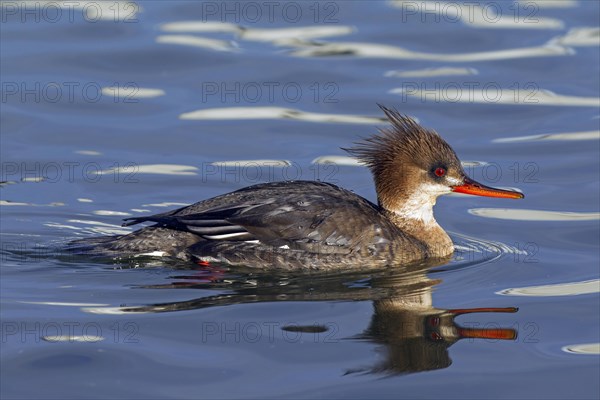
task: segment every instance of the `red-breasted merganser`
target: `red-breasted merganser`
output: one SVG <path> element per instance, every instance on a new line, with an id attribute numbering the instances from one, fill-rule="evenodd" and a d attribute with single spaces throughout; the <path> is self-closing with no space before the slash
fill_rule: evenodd
<path id="1" fill-rule="evenodd" d="M 435 132 L 422 127 L 413 119 L 381 106 L 392 126 L 346 150 L 370 168 L 374 178 L 379 204 L 374 204 L 350 191 L 328 183 L 313 181 L 293 181 L 258 184 L 165 213 L 143 217 L 127 218 L 124 227 L 148 221 L 156 224 L 127 235 L 99 240 L 97 249 L 106 250 L 122 255 L 159 252 L 163 255 L 206 262 L 214 262 L 262 268 L 297 269 L 330 269 L 356 267 L 385 267 L 417 262 L 427 259 L 448 257 L 455 250 L 451 239 L 435 220 L 433 210 L 437 197 L 452 192 L 492 197 L 519 199 L 524 197 L 522 193 L 487 187 L 472 180 L 466 175 L 453 149 Z"/>

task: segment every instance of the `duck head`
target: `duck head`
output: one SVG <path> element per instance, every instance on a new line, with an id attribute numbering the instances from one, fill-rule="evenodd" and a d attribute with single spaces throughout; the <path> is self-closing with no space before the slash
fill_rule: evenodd
<path id="1" fill-rule="evenodd" d="M 421 220 L 426 224 L 434 222 L 432 209 L 438 196 L 452 192 L 489 197 L 516 199 L 525 198 L 521 192 L 492 188 L 476 182 L 467 176 L 456 154 L 449 144 L 434 131 L 422 127 L 416 121 L 393 110 L 380 106 L 391 124 L 389 128 L 381 129 L 379 134 L 365 139 L 346 150 L 369 168 L 373 175 L 380 206 L 403 218 Z"/>

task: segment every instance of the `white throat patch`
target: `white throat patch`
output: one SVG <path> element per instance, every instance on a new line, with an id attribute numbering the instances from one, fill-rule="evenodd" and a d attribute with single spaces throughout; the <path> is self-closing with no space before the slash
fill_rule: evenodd
<path id="1" fill-rule="evenodd" d="M 398 209 L 394 210 L 395 213 L 407 219 L 415 219 L 421 221 L 427 226 L 433 226 L 437 225 L 433 213 L 433 207 L 436 203 L 437 197 L 451 192 L 450 188 L 444 185 L 433 183 L 422 183 L 410 195 L 405 203 L 401 205 Z"/>

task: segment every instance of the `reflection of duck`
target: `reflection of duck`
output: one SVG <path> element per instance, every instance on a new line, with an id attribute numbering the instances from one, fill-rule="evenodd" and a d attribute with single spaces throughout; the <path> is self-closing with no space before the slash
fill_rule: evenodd
<path id="1" fill-rule="evenodd" d="M 509 313 L 516 312 L 517 308 L 488 308 L 453 310 L 442 310 L 431 307 L 417 308 L 411 308 L 401 302 L 400 304 L 392 300 L 384 300 L 373 303 L 375 311 L 369 329 L 360 337 L 384 344 L 385 359 L 378 365 L 368 368 L 368 372 L 403 373 L 424 371 L 445 368 L 452 364 L 447 349 L 458 340 L 466 338 L 474 338 L 504 340 L 511 340 L 516 338 L 517 332 L 512 329 L 485 329 L 467 328 L 456 324 L 454 320 L 457 316 L 470 313 L 485 312 L 500 312 Z"/>
<path id="2" fill-rule="evenodd" d="M 356 372 L 385 373 L 390 374 L 416 372 L 444 368 L 451 364 L 447 348 L 462 338 L 515 339 L 517 334 L 514 329 L 477 329 L 462 327 L 454 322 L 454 318 L 467 313 L 488 312 L 516 312 L 517 308 L 489 308 L 450 310 L 435 309 L 432 304 L 432 287 L 440 281 L 429 279 L 425 273 L 432 265 L 410 266 L 401 272 L 397 270 L 387 270 L 369 273 L 359 272 L 331 275 L 280 276 L 251 273 L 247 279 L 222 275 L 223 271 L 208 268 L 198 271 L 198 275 L 178 275 L 178 281 L 165 285 L 145 286 L 152 289 L 171 288 L 229 289 L 228 293 L 176 302 L 112 308 L 86 308 L 85 311 L 95 313 L 161 313 L 255 303 L 294 301 L 373 301 L 374 311 L 368 328 L 361 334 L 351 339 L 371 341 L 382 345 L 383 361 L 374 366 L 363 368 L 349 368 L 347 373 Z M 317 320 L 316 325 L 300 326 L 295 325 L 282 327 L 283 330 L 301 332 L 306 335 L 324 333 L 332 324 L 319 325 Z M 310 343 L 316 340 L 306 339 Z"/>
<path id="3" fill-rule="evenodd" d="M 422 128 L 414 120 L 382 107 L 393 126 L 347 150 L 371 169 L 374 177 L 379 206 L 351 192 L 328 183 L 304 181 L 274 182 L 252 186 L 169 212 L 145 217 L 128 218 L 125 226 L 149 221 L 157 224 L 124 236 L 99 240 L 94 250 L 109 250 L 119 255 L 160 252 L 172 256 L 264 268 L 301 269 L 330 269 L 354 266 L 382 267 L 391 264 L 396 265 L 451 255 L 455 248 L 450 238 L 434 219 L 433 208 L 438 196 L 452 192 L 503 198 L 523 198 L 522 193 L 485 187 L 467 177 L 454 151 L 437 133 Z"/>

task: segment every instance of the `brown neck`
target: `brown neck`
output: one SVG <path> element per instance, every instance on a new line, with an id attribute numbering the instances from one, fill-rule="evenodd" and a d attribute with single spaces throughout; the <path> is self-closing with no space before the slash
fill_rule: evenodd
<path id="1" fill-rule="evenodd" d="M 454 252 L 453 242 L 447 234 L 437 223 L 434 219 L 426 221 L 416 218 L 408 218 L 394 211 L 386 210 L 386 212 L 391 221 L 402 230 L 427 245 L 429 256 L 435 258 L 442 257 L 446 257 L 450 255 Z"/>

